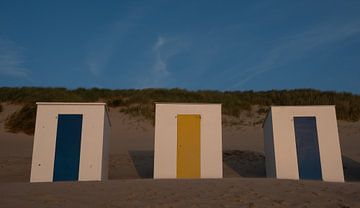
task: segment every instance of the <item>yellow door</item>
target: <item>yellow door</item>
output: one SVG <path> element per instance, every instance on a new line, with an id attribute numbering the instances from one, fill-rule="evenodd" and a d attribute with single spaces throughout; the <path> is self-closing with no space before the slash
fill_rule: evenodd
<path id="1" fill-rule="evenodd" d="M 193 114 L 189 115 L 182 114 L 184 115 L 177 115 L 177 178 L 200 178 L 200 115 Z"/>

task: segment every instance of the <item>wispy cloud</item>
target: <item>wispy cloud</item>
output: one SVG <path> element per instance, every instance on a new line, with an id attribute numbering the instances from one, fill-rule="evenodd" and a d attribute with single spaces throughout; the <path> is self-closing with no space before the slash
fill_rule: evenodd
<path id="1" fill-rule="evenodd" d="M 99 37 L 93 39 L 90 43 L 88 48 L 88 52 L 86 58 L 86 64 L 90 73 L 93 75 L 100 75 L 106 68 L 109 62 L 113 56 L 115 50 L 119 46 L 124 35 L 128 32 L 132 25 L 128 23 L 123 22 L 119 22 L 114 24 L 107 30 L 106 30 L 104 34 L 100 34 Z"/>
<path id="2" fill-rule="evenodd" d="M 23 48 L 19 46 L 14 42 L 10 40 L 7 40 L 0 38 L 0 73 L 1 75 L 17 77 L 24 77 L 28 75 L 29 71 L 24 65 L 24 53 L 23 55 L 24 48 Z"/>
<path id="3" fill-rule="evenodd" d="M 165 38 L 161 36 L 159 36 L 158 39 L 153 48 L 155 50 L 159 50 L 160 46 L 161 47 L 167 42 Z"/>
<path id="4" fill-rule="evenodd" d="M 113 57 L 115 51 L 119 48 L 122 43 L 123 38 L 128 35 L 132 30 L 132 29 L 136 27 L 136 23 L 138 19 L 142 18 L 144 12 L 144 8 L 137 8 L 132 10 L 120 20 L 114 23 L 109 25 L 103 32 L 96 35 L 96 37 L 92 38 L 89 43 L 85 60 L 88 70 L 91 74 L 97 76 L 101 74 L 106 68 Z"/>
<path id="5" fill-rule="evenodd" d="M 142 87 L 164 87 L 170 78 L 171 74 L 171 69 L 168 62 L 172 58 L 183 51 L 187 46 L 186 42 L 180 38 L 176 37 L 168 37 L 159 35 L 156 41 L 153 45 L 152 50 L 153 62 L 150 73 L 150 76 L 143 80 L 142 81 Z"/>
<path id="6" fill-rule="evenodd" d="M 245 84 L 254 78 L 266 72 L 277 69 L 294 61 L 321 47 L 324 47 L 330 44 L 345 40 L 356 35 L 360 34 L 360 23 L 351 23 L 353 24 L 337 25 L 330 25 L 314 28 L 309 30 L 280 40 L 262 56 L 257 56 L 255 59 L 257 62 L 251 64 L 244 68 L 242 64 L 237 65 L 225 70 L 226 75 L 232 73 L 236 75 L 230 77 L 230 81 L 235 82 L 233 88 L 237 88 Z"/>
<path id="7" fill-rule="evenodd" d="M 167 54 L 162 51 L 164 46 L 170 41 L 166 40 L 163 36 L 159 36 L 158 39 L 153 48 L 153 50 L 155 54 L 155 62 L 153 67 L 153 71 L 159 78 L 163 78 L 167 76 L 169 73 L 167 69 L 167 61 L 171 56 L 171 54 Z"/>

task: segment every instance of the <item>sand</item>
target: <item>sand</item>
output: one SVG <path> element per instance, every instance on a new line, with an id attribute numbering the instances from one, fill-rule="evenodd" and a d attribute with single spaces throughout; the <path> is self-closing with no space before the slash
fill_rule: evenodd
<path id="1" fill-rule="evenodd" d="M 151 123 L 141 118 L 132 118 L 119 112 L 116 108 L 110 108 L 110 117 L 113 127 L 111 133 L 109 181 L 105 182 L 45 183 L 29 184 L 33 137 L 22 133 L 14 134 L 6 132 L 3 127 L 4 121 L 8 115 L 17 110 L 20 106 L 3 104 L 4 110 L 0 115 L 0 193 L 0 207 L 125 207 L 260 207 L 360 207 L 360 162 L 360 122 L 351 122 L 339 121 L 339 131 L 346 183 L 331 183 L 312 181 L 298 181 L 266 179 L 265 168 L 265 158 L 263 152 L 263 138 L 261 124 L 249 125 L 249 124 L 223 125 L 223 136 L 224 180 L 151 180 L 153 170 L 154 128 Z"/>
<path id="2" fill-rule="evenodd" d="M 232 207 L 236 208 L 241 207 L 251 208 L 260 207 L 338 207 L 343 208 L 360 206 L 360 183 L 324 183 L 308 181 L 296 181 L 284 180 L 231 178 L 233 179 L 211 180 L 156 180 L 148 179 L 118 180 L 102 182 L 58 183 L 51 184 L 47 183 L 28 184 L 24 183 L 9 183 L 0 185 L 0 191 L 6 194 L 0 195 L 0 207 L 6 207 L 126 207 Z"/>

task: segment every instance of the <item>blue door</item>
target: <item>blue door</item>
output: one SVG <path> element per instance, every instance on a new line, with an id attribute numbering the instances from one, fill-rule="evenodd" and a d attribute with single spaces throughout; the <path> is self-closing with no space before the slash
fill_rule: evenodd
<path id="1" fill-rule="evenodd" d="M 315 117 L 294 117 L 294 122 L 296 142 L 298 164 L 299 174 L 300 179 L 322 180 L 322 176 L 320 158 L 318 140 L 317 130 L 316 119 Z"/>
<path id="2" fill-rule="evenodd" d="M 83 116 L 76 114 L 59 114 L 58 117 L 57 133 L 56 137 L 55 160 L 54 164 L 53 181 L 78 181 L 79 170 L 80 152 L 81 140 L 82 124 Z"/>

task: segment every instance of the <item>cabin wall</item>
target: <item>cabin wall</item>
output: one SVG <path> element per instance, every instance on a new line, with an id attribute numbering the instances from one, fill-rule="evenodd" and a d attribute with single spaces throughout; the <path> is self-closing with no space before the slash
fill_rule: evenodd
<path id="1" fill-rule="evenodd" d="M 177 121 L 176 116 L 179 114 L 200 114 L 201 118 L 201 129 L 200 133 L 201 157 L 201 178 L 222 178 L 223 174 L 222 157 L 222 138 L 221 115 L 221 104 L 156 104 L 155 121 L 155 143 L 154 166 L 154 178 L 176 178 L 177 158 Z"/>
<path id="2" fill-rule="evenodd" d="M 30 182 L 49 182 L 53 181 L 53 174 L 55 154 L 57 123 L 57 116 L 60 114 L 82 114 L 83 116 L 79 170 L 79 181 L 96 180 L 102 180 L 102 173 L 104 133 L 104 115 L 105 105 L 80 105 L 62 104 L 58 105 L 46 104 L 40 104 L 37 108 L 37 115 L 35 129 L 33 151 Z"/>

